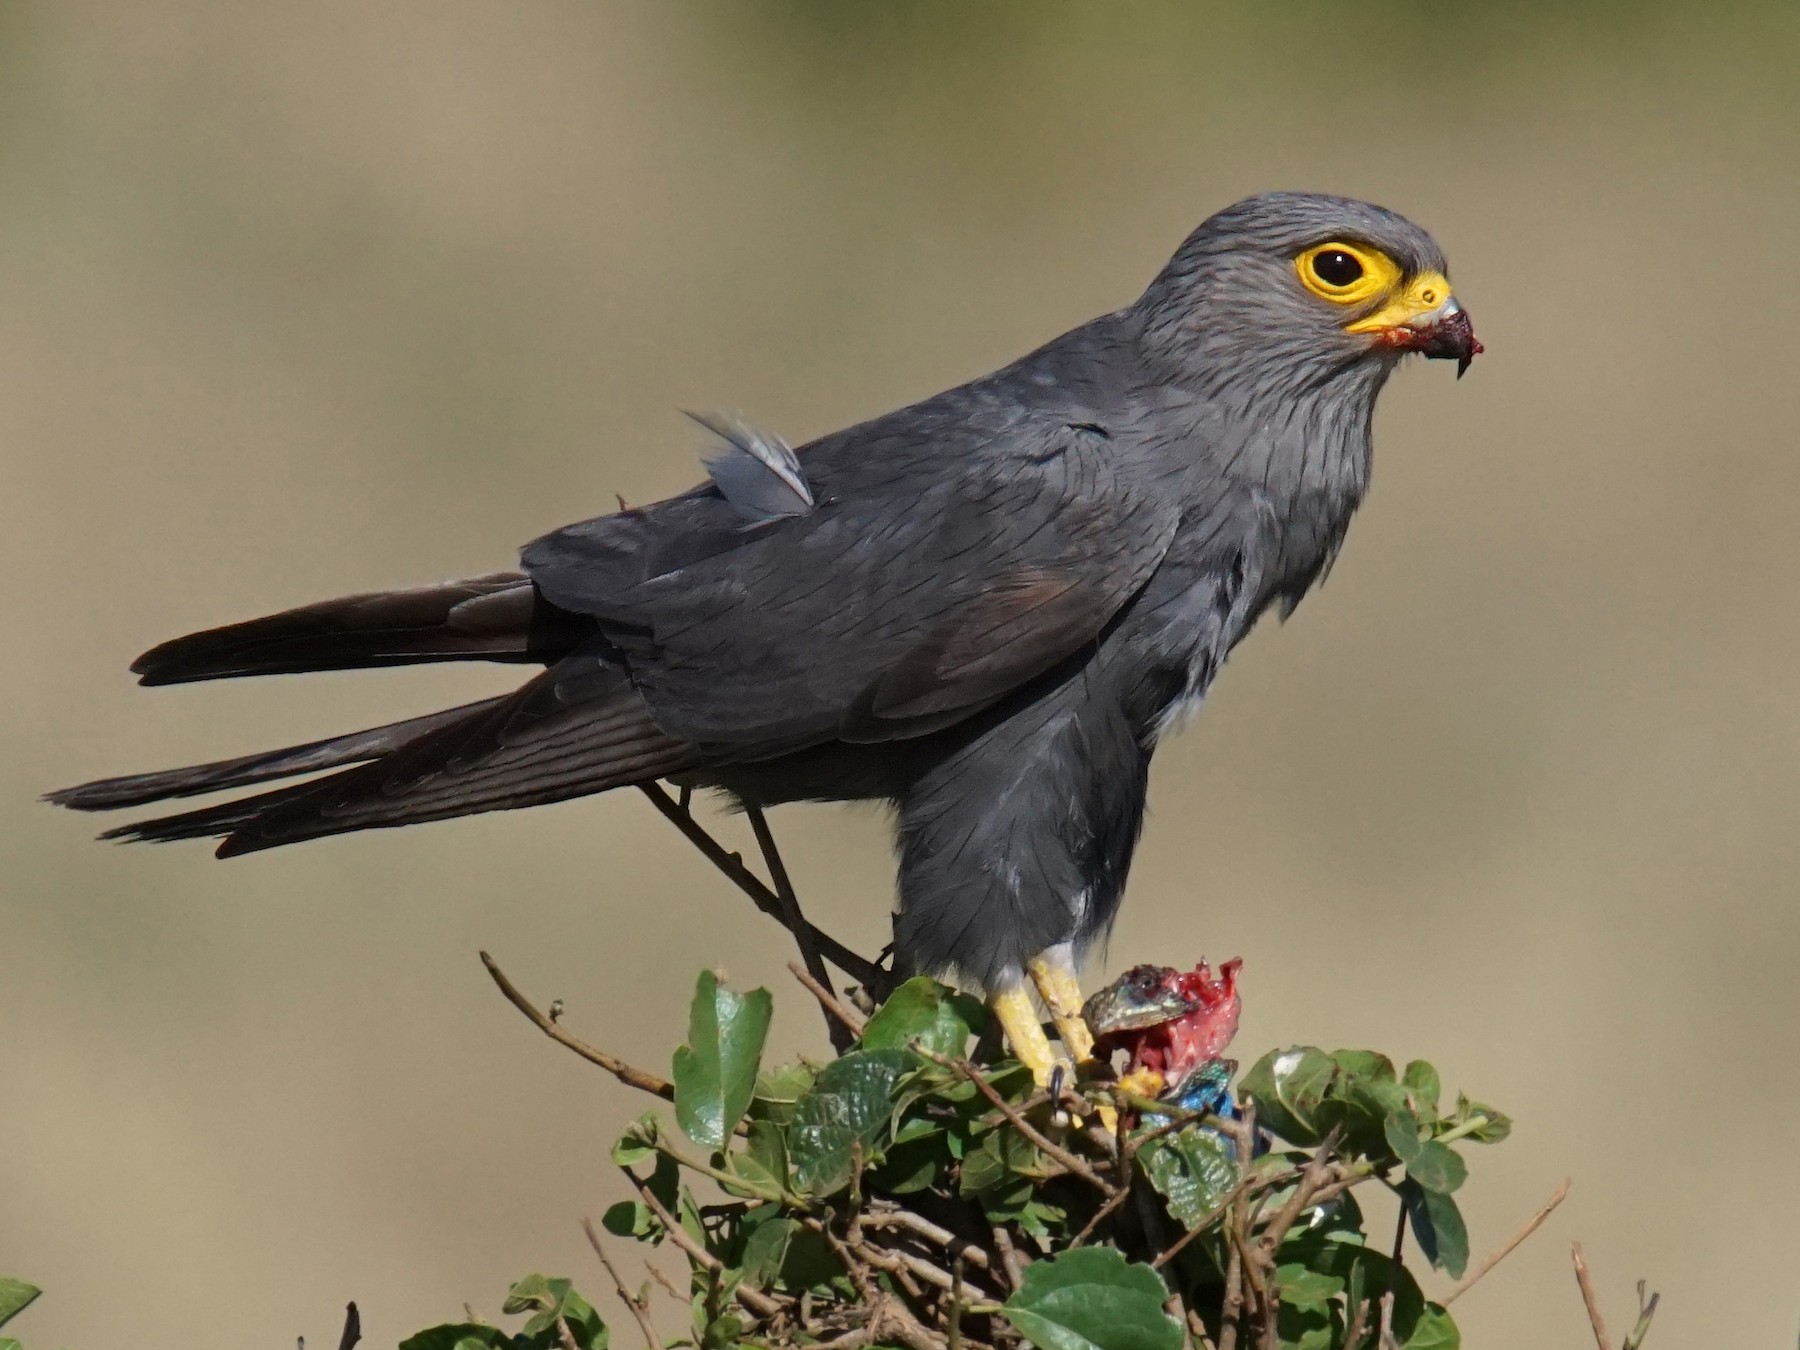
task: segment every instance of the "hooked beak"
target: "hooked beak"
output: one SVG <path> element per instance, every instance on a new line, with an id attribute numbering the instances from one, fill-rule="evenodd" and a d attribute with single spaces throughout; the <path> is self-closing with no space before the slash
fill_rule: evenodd
<path id="1" fill-rule="evenodd" d="M 1451 293 L 1448 281 L 1441 273 L 1432 272 L 1416 278 L 1406 290 L 1374 313 L 1347 327 L 1347 332 L 1371 336 L 1377 347 L 1400 352 L 1416 352 L 1430 359 L 1456 359 L 1459 379 L 1476 355 L 1485 350 L 1475 335 L 1468 315 Z"/>
<path id="2" fill-rule="evenodd" d="M 1379 333 L 1378 342 L 1391 349 L 1420 353 L 1428 359 L 1454 359 L 1458 362 L 1457 376 L 1460 380 L 1476 356 L 1485 350 L 1476 337 L 1468 313 L 1452 298 L 1437 308 Z"/>

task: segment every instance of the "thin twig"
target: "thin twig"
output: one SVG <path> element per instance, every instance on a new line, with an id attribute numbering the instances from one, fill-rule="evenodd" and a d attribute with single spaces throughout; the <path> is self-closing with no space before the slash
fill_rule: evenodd
<path id="1" fill-rule="evenodd" d="M 360 1313 L 354 1301 L 347 1304 L 345 1321 L 340 1338 L 338 1350 L 351 1350 L 362 1338 L 361 1334 Z"/>
<path id="2" fill-rule="evenodd" d="M 962 1350 L 961 1319 L 963 1308 L 963 1289 L 964 1261 L 959 1253 L 952 1268 L 953 1283 L 950 1292 L 950 1306 L 946 1320 L 947 1344 L 948 1350 Z"/>
<path id="3" fill-rule="evenodd" d="M 1325 1137 L 1303 1170 L 1292 1195 L 1260 1238 L 1263 1252 L 1272 1256 L 1289 1230 L 1323 1184 L 1324 1176 L 1342 1134 L 1341 1127 L 1334 1126 Z"/>
<path id="4" fill-rule="evenodd" d="M 967 1059 L 952 1059 L 921 1048 L 920 1052 L 942 1067 L 950 1068 L 971 1082 L 1019 1133 L 1067 1171 L 1090 1183 L 1110 1199 L 1115 1192 L 1115 1188 L 1098 1175 L 1087 1163 L 1051 1141 L 1020 1115 Z"/>
<path id="5" fill-rule="evenodd" d="M 906 1208 L 879 1208 L 863 1218 L 864 1226 L 903 1228 L 944 1248 L 954 1257 L 964 1260 L 982 1270 L 990 1269 L 990 1258 L 987 1251 Z"/>
<path id="6" fill-rule="evenodd" d="M 1621 1350 L 1640 1350 L 1643 1341 L 1646 1337 L 1660 1300 L 1660 1293 L 1651 1292 L 1646 1299 L 1646 1281 L 1640 1280 L 1637 1286 L 1640 1309 L 1638 1321 L 1623 1343 Z"/>
<path id="7" fill-rule="evenodd" d="M 1015 1291 L 1022 1286 L 1027 1259 L 1017 1249 L 1003 1226 L 995 1225 L 991 1229 L 994 1246 L 1000 1257 L 1000 1265 L 1005 1275 L 1007 1284 Z"/>
<path id="8" fill-rule="evenodd" d="M 652 782 L 637 785 L 660 813 L 673 824 L 716 869 L 748 896 L 764 914 L 786 924 L 781 898 L 745 867 L 741 859 L 722 845 L 657 784 Z M 811 938 L 820 953 L 852 977 L 879 994 L 885 994 L 891 979 L 888 973 L 817 928 L 808 924 Z"/>
<path id="9" fill-rule="evenodd" d="M 746 803 L 745 812 L 769 873 L 773 889 L 783 909 L 783 921 L 794 937 L 807 970 L 821 985 L 830 986 L 830 978 L 813 936 L 813 929 L 804 917 L 791 881 L 764 813 L 760 807 Z M 849 1049 L 853 1038 L 847 1036 L 843 1027 L 827 1015 L 827 1033 L 835 1051 L 841 1055 Z"/>
<path id="10" fill-rule="evenodd" d="M 693 1239 L 655 1195 L 646 1182 L 642 1180 L 628 1167 L 621 1166 L 621 1170 L 636 1189 L 645 1204 L 662 1224 L 671 1242 L 692 1260 L 710 1273 L 719 1274 L 723 1269 L 722 1262 Z M 737 1299 L 758 1316 L 768 1318 L 779 1312 L 782 1307 L 780 1303 L 760 1292 L 739 1284 L 734 1292 Z"/>
<path id="11" fill-rule="evenodd" d="M 480 959 L 503 995 L 548 1037 L 571 1050 L 584 1059 L 606 1070 L 627 1085 L 671 1101 L 674 1097 L 673 1085 L 666 1080 L 635 1067 L 564 1032 L 561 1027 L 532 1004 L 501 970 L 488 952 L 480 951 Z"/>
<path id="12" fill-rule="evenodd" d="M 906 1272 L 938 1288 L 948 1291 L 955 1288 L 957 1281 L 952 1274 L 913 1254 L 885 1247 L 859 1238 L 854 1244 L 853 1250 L 870 1265 L 896 1275 Z M 986 1291 L 981 1291 L 984 1298 L 989 1296 Z"/>
<path id="13" fill-rule="evenodd" d="M 680 1291 L 662 1270 L 645 1259 L 644 1266 L 655 1282 L 680 1306 L 687 1309 L 691 1304 L 691 1298 Z"/>
<path id="14" fill-rule="evenodd" d="M 620 1275 L 608 1257 L 590 1219 L 583 1217 L 582 1227 L 591 1246 L 613 1283 L 618 1296 L 628 1308 L 641 1328 L 649 1350 L 659 1350 L 659 1343 L 653 1326 L 649 1318 L 645 1304 L 629 1292 Z"/>
<path id="15" fill-rule="evenodd" d="M 820 1224 L 818 1228 L 845 1268 L 864 1303 L 871 1308 L 871 1323 L 891 1324 L 891 1329 L 912 1350 L 944 1350 L 945 1342 L 920 1323 L 907 1308 L 880 1293 L 868 1274 L 867 1261 L 856 1253 L 826 1225 Z"/>
<path id="16" fill-rule="evenodd" d="M 1105 1221 L 1118 1211 L 1132 1196 L 1132 1173 L 1127 1169 L 1114 1195 L 1100 1207 L 1069 1244 L 1071 1249 L 1085 1245 Z"/>
<path id="17" fill-rule="evenodd" d="M 788 962 L 788 968 L 797 980 L 817 998 L 826 1013 L 837 1020 L 855 1038 L 859 1038 L 866 1025 L 866 1020 L 846 1005 L 825 985 L 820 983 L 798 963 Z"/>
<path id="18" fill-rule="evenodd" d="M 1398 1281 L 1398 1274 L 1401 1268 L 1408 1216 L 1404 1205 L 1401 1205 L 1397 1220 L 1395 1238 L 1392 1251 L 1392 1267 L 1382 1299 L 1379 1344 L 1384 1349 L 1393 1338 L 1392 1326 Z"/>
<path id="19" fill-rule="evenodd" d="M 1226 1244 L 1227 1252 L 1224 1294 L 1221 1311 L 1220 1335 L 1218 1342 L 1219 1350 L 1235 1350 L 1240 1326 L 1244 1286 L 1242 1257 L 1238 1244 L 1227 1240 Z M 1242 1185 L 1230 1199 L 1234 1204 L 1241 1199 Z"/>
<path id="20" fill-rule="evenodd" d="M 1466 1278 L 1440 1300 L 1441 1305 L 1447 1306 L 1459 1298 L 1478 1282 L 1536 1231 L 1566 1198 L 1572 1185 L 1572 1179 L 1566 1177 L 1550 1198 L 1521 1228 L 1498 1249 L 1484 1258 Z"/>
<path id="21" fill-rule="evenodd" d="M 1368 1329 L 1367 1324 L 1369 1310 L 1371 1305 L 1368 1300 L 1360 1300 L 1357 1305 L 1348 1324 L 1343 1343 L 1343 1350 L 1358 1350 L 1362 1339 Z"/>
<path id="22" fill-rule="evenodd" d="M 1571 1243 L 1571 1255 L 1576 1279 L 1586 1307 L 1598 1350 L 1611 1350 L 1611 1344 L 1592 1284 L 1581 1244 L 1577 1241 Z"/>

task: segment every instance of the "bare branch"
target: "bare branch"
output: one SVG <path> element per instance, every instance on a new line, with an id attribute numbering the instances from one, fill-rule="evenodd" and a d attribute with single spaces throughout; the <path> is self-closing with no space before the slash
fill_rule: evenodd
<path id="1" fill-rule="evenodd" d="M 583 1217 L 582 1228 L 590 1244 L 613 1283 L 618 1296 L 630 1311 L 639 1325 L 645 1338 L 648 1350 L 660 1350 L 658 1339 L 644 1302 L 630 1293 L 613 1264 L 608 1257 L 590 1219 Z"/>
<path id="2" fill-rule="evenodd" d="M 1566 1177 L 1547 1202 L 1510 1238 L 1499 1249 L 1485 1257 L 1467 1277 L 1439 1301 L 1444 1306 L 1448 1306 L 1470 1289 L 1535 1232 L 1567 1197 L 1573 1181 Z"/>
<path id="3" fill-rule="evenodd" d="M 807 971 L 819 984 L 829 987 L 831 982 L 813 935 L 812 926 L 805 920 L 789 876 L 764 813 L 760 807 L 746 804 L 745 812 L 769 873 L 773 889 L 782 908 L 782 921 L 795 938 Z M 827 1033 L 835 1051 L 840 1054 L 848 1050 L 853 1038 L 847 1035 L 843 1027 L 828 1015 L 826 1019 Z"/>
<path id="4" fill-rule="evenodd" d="M 848 1030 L 853 1038 L 859 1038 L 867 1022 L 857 1013 L 842 1002 L 827 985 L 822 984 L 796 963 L 788 962 L 788 968 L 797 980 L 816 997 L 827 1014 Z"/>
<path id="5" fill-rule="evenodd" d="M 671 822 L 708 861 L 747 896 L 765 914 L 786 925 L 788 921 L 780 897 L 745 867 L 740 857 L 725 848 L 658 784 L 653 782 L 637 785 L 662 815 Z M 818 952 L 852 977 L 879 995 L 885 996 L 891 982 L 889 973 L 808 923 L 807 931 Z"/>
<path id="6" fill-rule="evenodd" d="M 354 1301 L 347 1304 L 345 1321 L 340 1338 L 338 1350 L 350 1350 L 362 1339 L 361 1332 L 360 1313 Z"/>
<path id="7" fill-rule="evenodd" d="M 950 1231 L 907 1209 L 894 1206 L 879 1208 L 863 1218 L 863 1225 L 869 1227 L 893 1227 L 905 1229 L 944 1248 L 955 1257 L 964 1260 L 982 1270 L 990 1269 L 990 1258 L 987 1252 Z"/>
<path id="8" fill-rule="evenodd" d="M 939 1065 L 953 1070 L 971 1082 L 977 1089 L 1008 1121 L 1016 1130 L 1064 1169 L 1088 1182 L 1109 1198 L 1115 1193 L 1115 1188 L 1098 1175 L 1087 1163 L 1051 1141 L 1027 1121 L 992 1086 L 975 1066 L 966 1059 L 952 1059 L 921 1048 L 920 1052 Z"/>
<path id="9" fill-rule="evenodd" d="M 564 1032 L 559 1025 L 533 1005 L 515 986 L 486 951 L 480 951 L 480 959 L 504 996 L 547 1036 L 592 1063 L 606 1070 L 627 1085 L 672 1102 L 674 1095 L 673 1085 L 666 1080 L 635 1067 Z"/>
<path id="10" fill-rule="evenodd" d="M 1334 1152 L 1342 1134 L 1341 1127 L 1334 1126 L 1325 1137 L 1303 1170 L 1292 1195 L 1260 1238 L 1262 1252 L 1271 1257 L 1296 1220 L 1322 1186 Z"/>
<path id="11" fill-rule="evenodd" d="M 645 1181 L 641 1180 L 630 1168 L 621 1166 L 621 1170 L 637 1191 L 644 1203 L 662 1224 L 670 1241 L 695 1263 L 711 1273 L 717 1274 L 723 1271 L 722 1262 L 693 1239 L 656 1196 Z M 783 1305 L 761 1292 L 740 1284 L 735 1291 L 735 1297 L 757 1316 L 768 1318 L 781 1311 Z"/>
<path id="12" fill-rule="evenodd" d="M 1584 1301 L 1595 1338 L 1598 1350 L 1611 1350 L 1611 1344 L 1592 1284 L 1581 1244 L 1577 1241 L 1571 1244 L 1571 1255 L 1575 1276 Z"/>
<path id="13" fill-rule="evenodd" d="M 995 1249 L 1000 1257 L 1000 1264 L 1009 1286 L 1016 1291 L 1022 1285 L 1027 1258 L 1017 1250 L 1004 1226 L 996 1225 L 992 1229 L 992 1237 Z"/>

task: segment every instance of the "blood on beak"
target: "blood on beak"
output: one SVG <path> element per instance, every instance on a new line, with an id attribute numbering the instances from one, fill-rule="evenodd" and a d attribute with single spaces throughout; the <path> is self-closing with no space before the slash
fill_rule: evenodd
<path id="1" fill-rule="evenodd" d="M 1401 324 L 1381 329 L 1377 335 L 1378 344 L 1395 350 L 1419 353 L 1429 359 L 1455 359 L 1459 365 L 1457 373 L 1459 380 L 1476 356 L 1485 350 L 1476 337 L 1468 314 L 1455 299 L 1450 299 L 1438 308 Z"/>

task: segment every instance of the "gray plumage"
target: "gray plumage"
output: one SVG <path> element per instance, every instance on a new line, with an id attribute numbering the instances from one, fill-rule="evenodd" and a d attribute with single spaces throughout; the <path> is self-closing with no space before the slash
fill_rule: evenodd
<path id="1" fill-rule="evenodd" d="M 737 417 L 722 414 L 689 412 L 688 417 L 720 439 L 724 447 L 702 461 L 714 485 L 739 514 L 754 523 L 805 514 L 813 508 L 814 500 L 797 455 L 784 439 L 762 430 Z"/>
<path id="2" fill-rule="evenodd" d="M 112 832 L 133 839 L 223 836 L 222 856 L 343 832 L 555 800 L 662 776 L 749 801 L 885 799 L 895 805 L 900 857 L 896 947 L 903 968 L 955 972 L 977 986 L 1009 981 L 1037 951 L 1101 937 L 1114 917 L 1142 820 L 1149 759 L 1162 736 L 1203 697 L 1229 651 L 1271 605 L 1290 609 L 1332 562 L 1369 481 L 1372 406 L 1401 353 L 1345 331 L 1345 314 L 1298 284 L 1294 258 L 1325 240 L 1357 240 L 1384 251 L 1409 276 L 1444 270 L 1442 254 L 1424 231 L 1382 208 L 1331 197 L 1273 193 L 1236 204 L 1199 226 L 1136 303 L 1079 327 L 993 374 L 792 451 L 738 423 L 705 423 L 729 444 L 706 485 L 662 503 L 571 525 L 526 547 L 522 573 L 309 608 L 164 644 L 136 664 L 145 683 L 462 657 L 540 661 L 547 669 L 513 695 L 447 714 L 236 762 L 86 785 L 54 799 L 91 810 L 352 763 L 325 778 Z"/>

